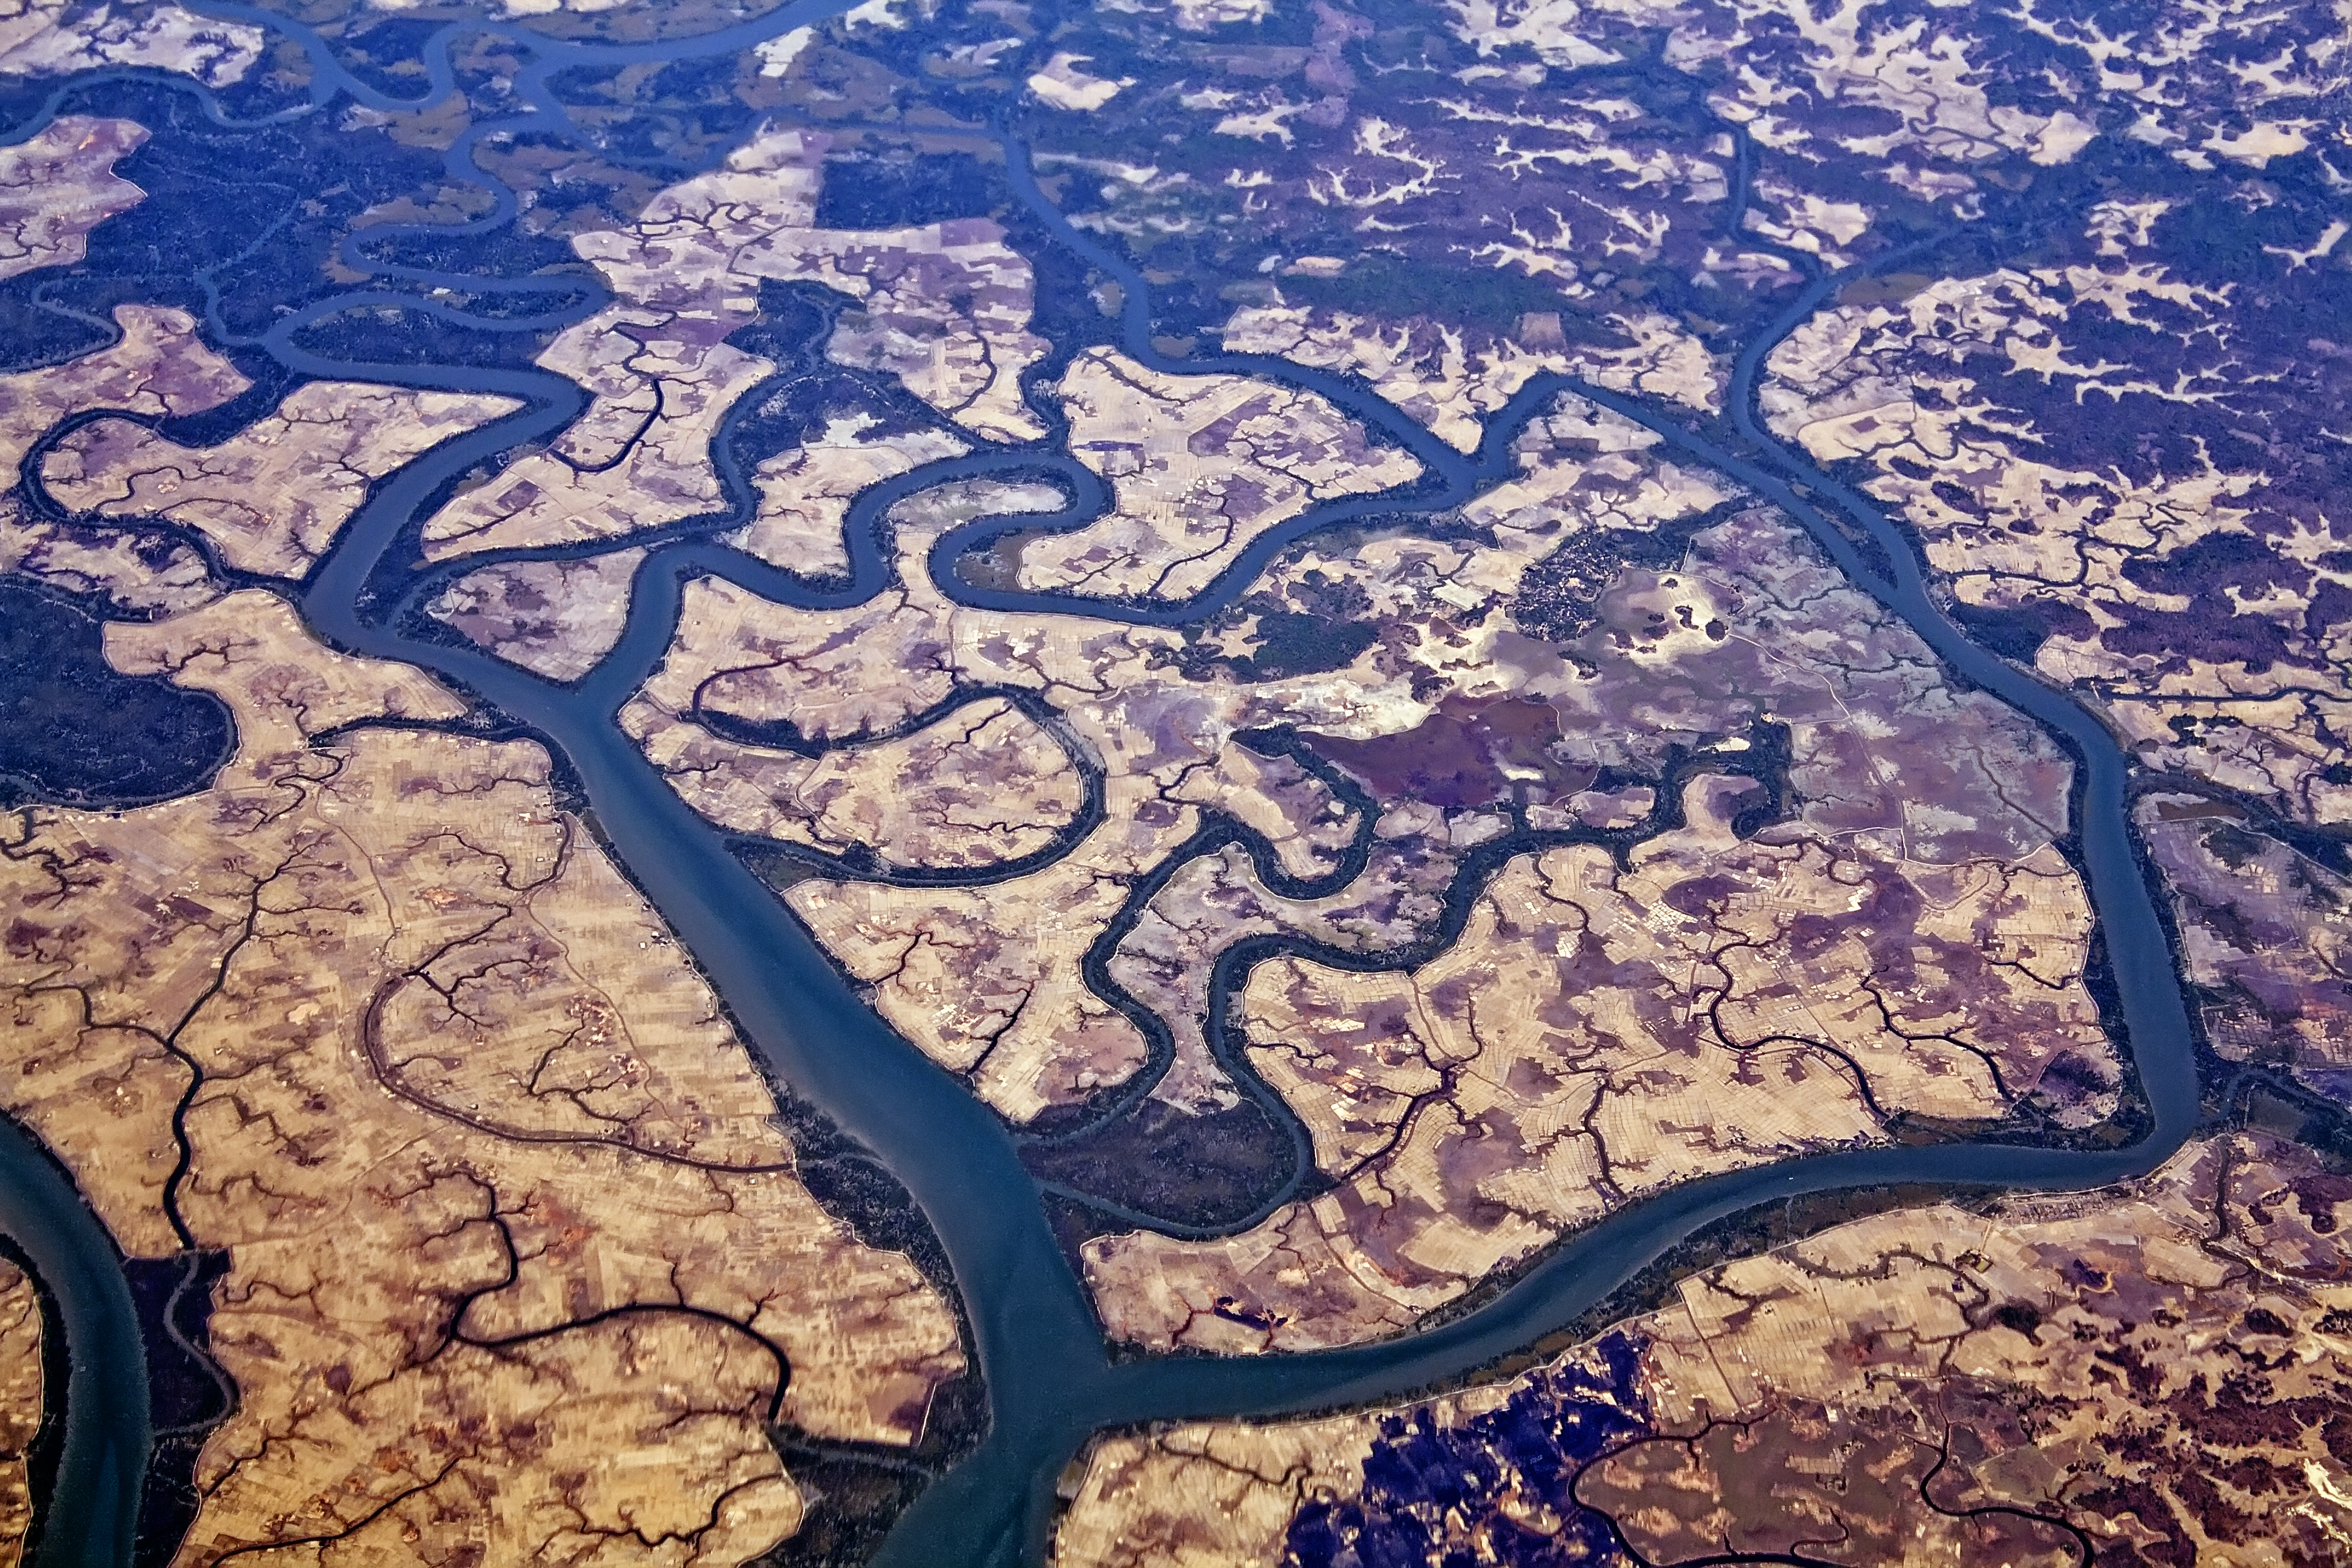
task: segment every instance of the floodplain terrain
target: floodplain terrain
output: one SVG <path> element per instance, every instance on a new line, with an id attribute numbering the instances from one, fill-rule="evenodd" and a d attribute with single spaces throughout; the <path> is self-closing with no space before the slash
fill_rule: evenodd
<path id="1" fill-rule="evenodd" d="M 1181 1425 L 1098 1444 L 1059 1530 L 1055 1561 L 1070 1565 L 1424 1560 L 1575 1561 L 1629 1549 L 1646 1563 L 1716 1562 L 1727 1552 L 1834 1563 L 2124 1563 L 2326 1562 L 2352 1520 L 2352 1501 L 2332 1479 L 2352 1458 L 2344 1358 L 2351 1328 L 2338 1214 L 2352 1188 L 2294 1146 L 2242 1135 L 2196 1142 L 2144 1182 L 2101 1193 L 1965 1208 L 1898 1209 L 1682 1281 L 1677 1299 L 1512 1380 L 1423 1404 L 1290 1426 Z"/>
<path id="2" fill-rule="evenodd" d="M 2347 532 L 2340 510 L 2352 60 L 2326 6 L 2157 3 L 2137 16 L 1805 0 L 1390 6 L 1343 0 L 961 0 L 719 8 L 693 0 L 336 0 L 224 10 L 0 2 L 0 1109 L 55 1156 L 114 1243 L 163 1384 L 152 1413 L 76 1406 L 30 1276 L 0 1263 L 0 1558 L 101 1484 L 128 1498 L 142 1563 L 1005 1563 L 1146 1565 L 1771 1561 L 2321 1564 L 2352 1540 L 2343 1211 L 2352 1201 Z M 157 1456 L 148 1474 L 49 1486 L 59 1402 Z"/>
<path id="3" fill-rule="evenodd" d="M 30 1453 L 45 1415 L 44 1323 L 33 1280 L 13 1264 L 0 1260 L 0 1563 L 16 1568 L 32 1523 L 35 1504 L 29 1465 Z"/>
<path id="4" fill-rule="evenodd" d="M 204 792 L 121 815 L 26 808 L 5 846 L 12 908 L 8 1108 L 65 1158 L 125 1251 L 152 1257 L 195 1246 L 229 1253 L 208 1321 L 209 1345 L 240 1397 L 197 1459 L 191 1562 L 300 1542 L 475 1542 L 490 1553 L 590 1548 L 600 1536 L 685 1527 L 749 1558 L 792 1532 L 803 1508 L 763 1431 L 779 1420 L 823 1437 L 905 1445 L 919 1435 L 934 1387 L 963 1370 L 955 1315 L 905 1257 L 866 1248 L 801 1188 L 770 1097 L 701 984 L 574 816 L 555 805 L 542 751 L 431 731 L 459 706 L 420 672 L 333 654 L 307 639 L 281 601 L 253 590 L 110 639 L 119 667 L 215 691 L 235 712 L 239 751 Z M 658 1458 L 661 1471 L 614 1495 L 591 1458 L 613 1444 Z"/>

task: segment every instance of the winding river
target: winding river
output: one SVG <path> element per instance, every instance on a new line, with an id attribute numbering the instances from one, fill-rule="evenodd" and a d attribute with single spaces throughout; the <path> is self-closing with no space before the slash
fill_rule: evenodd
<path id="1" fill-rule="evenodd" d="M 517 717 L 570 758 L 604 837 L 717 987 L 766 1068 L 874 1150 L 913 1195 L 943 1242 L 971 1319 L 993 1418 L 985 1441 L 904 1514 L 877 1561 L 905 1568 L 982 1568 L 1041 1557 L 1057 1472 L 1098 1427 L 1163 1418 L 1288 1413 L 1397 1395 L 1472 1372 L 1570 1322 L 1684 1237 L 1717 1218 L 1800 1194 L 1895 1183 L 2049 1189 L 2087 1187 L 2148 1170 L 2179 1147 L 2198 1119 L 2192 1036 L 2168 948 L 2126 829 L 2124 757 L 2104 726 L 2071 700 L 1971 644 L 1935 607 L 1906 537 L 1871 503 L 1778 444 L 1754 417 L 1754 388 L 1764 356 L 1848 278 L 1820 278 L 1739 355 L 1728 400 L 1744 456 L 1629 398 L 1552 378 L 1529 386 L 1491 420 L 1479 452 L 1463 457 L 1350 379 L 1280 361 L 1208 355 L 1171 363 L 1150 348 L 1150 289 L 1134 268 L 1071 228 L 1029 178 L 1024 151 L 1007 143 L 1013 192 L 1059 241 L 1122 286 L 1124 351 L 1173 374 L 1236 370 L 1312 390 L 1422 458 L 1427 476 L 1416 489 L 1325 506 L 1254 542 L 1208 589 L 1187 603 L 1142 606 L 971 585 L 950 570 L 953 558 L 1010 528 L 1078 527 L 1105 500 L 1100 480 L 1065 454 L 1042 447 L 988 450 L 922 468 L 862 496 L 851 515 L 848 581 L 804 581 L 704 539 L 727 520 L 674 531 L 646 561 L 622 641 L 578 687 L 560 688 L 482 654 L 405 636 L 397 608 L 428 588 L 399 565 L 404 538 L 439 487 L 509 447 L 549 437 L 580 413 L 579 390 L 548 373 L 344 363 L 310 354 L 295 341 L 304 328 L 338 311 L 390 303 L 487 330 L 530 331 L 584 315 L 583 279 L 486 280 L 374 264 L 347 243 L 348 265 L 471 293 L 566 295 L 544 315 L 484 319 L 403 292 L 362 289 L 295 311 L 253 342 L 307 375 L 518 395 L 526 409 L 435 450 L 380 485 L 299 594 L 302 615 L 332 644 L 433 670 Z M 1169 626 L 1215 614 L 1299 535 L 1360 516 L 1442 511 L 1504 476 L 1511 437 L 1565 389 L 1613 409 L 1782 506 L 1860 585 L 1916 630 L 1956 674 L 2022 710 L 2063 740 L 2077 759 L 2079 851 L 2121 996 L 2122 1024 L 2153 1124 L 2137 1145 L 2095 1152 L 1974 1143 L 1824 1154 L 1693 1183 L 1624 1209 L 1570 1240 L 1478 1311 L 1404 1339 L 1326 1352 L 1243 1359 L 1153 1358 L 1114 1363 L 1006 1127 L 962 1085 L 883 1025 L 774 895 L 623 736 L 614 716 L 668 647 L 688 581 L 717 573 L 783 604 L 834 607 L 871 597 L 887 573 L 884 512 L 894 500 L 951 479 L 1052 473 L 1072 497 L 1061 514 L 982 520 L 942 539 L 929 563 L 940 588 L 966 605 Z M 94 1226 L 54 1166 L 0 1123 L 0 1228 L 20 1240 L 61 1306 L 73 1362 L 64 1472 L 46 1515 L 51 1537 L 121 1544 L 86 1560 L 124 1563 L 149 1431 L 128 1291 L 88 1249 Z M 803 0 L 751 23 L 699 38 L 630 46 L 549 42 L 503 24 L 451 24 L 427 39 L 425 96 L 394 100 L 351 77 L 310 31 L 275 15 L 222 2 L 203 9 L 278 30 L 309 50 L 317 81 L 307 113 L 344 94 L 377 109 L 415 109 L 455 91 L 451 41 L 468 27 L 516 38 L 532 56 L 513 89 L 531 112 L 475 126 L 446 154 L 451 176 L 493 191 L 502 205 L 468 229 L 509 220 L 515 198 L 473 163 L 472 145 L 497 130 L 571 125 L 548 80 L 558 69 L 730 53 L 845 8 L 843 0 Z M 1823 498 L 1875 542 L 1893 573 L 1883 581 L 1812 498 Z M 16 139 L 36 132 L 65 100 L 63 89 Z M 178 81 L 225 122 L 210 94 Z"/>
<path id="2" fill-rule="evenodd" d="M 16 1243 L 63 1321 L 44 1324 L 45 1332 L 64 1331 L 69 1363 L 63 1447 L 51 1496 L 38 1501 L 34 1568 L 77 1568 L 89 1563 L 126 1563 L 131 1560 L 142 1482 L 152 1442 L 147 1371 L 138 1316 L 114 1242 L 51 1155 L 16 1121 L 0 1116 L 0 1231 Z"/>

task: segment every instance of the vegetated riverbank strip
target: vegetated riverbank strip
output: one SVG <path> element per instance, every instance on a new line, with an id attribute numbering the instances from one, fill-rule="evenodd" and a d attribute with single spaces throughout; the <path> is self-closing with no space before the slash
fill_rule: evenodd
<path id="1" fill-rule="evenodd" d="M 1915 627 L 1958 671 L 2073 740 L 2086 773 L 2080 825 L 2091 893 L 2106 932 L 2155 1131 L 2133 1149 L 2084 1152 L 1984 1144 L 1892 1148 L 1822 1156 L 1691 1184 L 1633 1206 L 1577 1237 L 1479 1311 L 1417 1336 L 1344 1351 L 1232 1361 L 1171 1357 L 1109 1365 L 1091 1308 L 1063 1258 L 1005 1128 L 963 1086 L 879 1022 L 805 931 L 619 731 L 612 717 L 669 644 L 687 581 L 716 564 L 705 543 L 671 546 L 647 561 L 621 646 L 586 682 L 567 691 L 478 653 L 422 641 L 366 615 L 374 567 L 445 483 L 501 450 L 553 434 L 577 412 L 577 389 L 542 374 L 347 363 L 307 353 L 291 341 L 301 326 L 343 310 L 393 304 L 470 326 L 494 324 L 407 295 L 369 290 L 324 301 L 275 325 L 259 345 L 304 374 L 527 396 L 531 408 L 435 451 L 381 485 L 301 595 L 305 616 L 335 643 L 432 669 L 517 716 L 572 760 L 608 841 L 728 1001 L 763 1063 L 882 1156 L 939 1231 L 971 1312 L 995 1420 L 987 1442 L 908 1511 L 880 1561 L 928 1564 L 1011 1563 L 1042 1547 L 1055 1474 L 1096 1428 L 1165 1417 L 1276 1414 L 1393 1397 L 1486 1366 L 1569 1322 L 1693 1229 L 1754 1205 L 1805 1194 L 1905 1182 L 2044 1188 L 2094 1185 L 2148 1168 L 2177 1146 L 2195 1120 L 2196 1097 L 2187 1012 L 2121 814 L 2124 760 L 2103 728 L 2073 703 L 1974 647 L 1927 601 L 1907 542 L 1868 504 L 1761 435 L 1747 405 L 1763 353 L 1827 296 L 1817 283 L 1743 356 L 1735 384 L 1742 433 L 1870 531 L 1895 565 L 1895 582 L 1882 583 L 1825 516 L 1772 475 L 1614 395 L 1555 381 L 1527 388 L 1490 426 L 1477 458 L 1431 451 L 1432 491 L 1381 504 L 1381 512 L 1443 510 L 1485 482 L 1511 437 L 1565 385 L 1627 415 L 1789 509 L 1855 580 Z M 1180 605 L 1140 606 L 974 588 L 941 569 L 1005 520 L 942 539 L 932 559 L 940 587 L 961 603 L 1177 626 L 1218 611 L 1297 537 L 1373 510 L 1342 505 L 1314 512 L 1236 560 L 1209 593 Z M 1137 270 L 1082 237 L 1018 180 L 1015 192 L 1128 289 L 1122 321 L 1132 356 L 1176 374 L 1233 370 L 1306 386 L 1420 454 L 1429 438 L 1395 409 L 1343 378 L 1239 356 L 1165 362 L 1149 347 L 1150 294 Z M 526 101 L 569 125 L 545 84 L 555 64 L 672 58 L 738 49 L 843 6 L 793 5 L 737 30 L 668 44 L 589 46 L 534 42 Z M 307 38 L 327 101 L 340 75 L 316 35 L 268 14 L 219 5 L 213 9 Z M 102 1483 L 121 1457 L 112 1449 L 66 1468 Z M 424 280 L 478 291 L 481 279 L 409 269 Z M 952 458 L 903 492 L 957 477 Z M 433 86 L 446 96 L 446 39 Z M 107 1401 L 118 1414 L 133 1402 L 118 1389 Z"/>

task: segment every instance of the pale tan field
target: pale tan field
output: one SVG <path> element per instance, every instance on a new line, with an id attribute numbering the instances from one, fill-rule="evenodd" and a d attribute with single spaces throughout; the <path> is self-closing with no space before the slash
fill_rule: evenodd
<path id="1" fill-rule="evenodd" d="M 333 655 L 309 640 L 279 600 L 251 591 L 150 627 L 110 629 L 113 660 L 220 693 L 235 709 L 240 750 L 207 791 L 122 815 L 31 808 L 16 814 L 4 862 L 16 959 L 0 1029 L 0 1098 L 66 1161 L 126 1250 L 152 1257 L 189 1241 L 230 1251 L 210 1337 L 241 1398 L 197 1460 L 204 1503 L 180 1562 L 334 1537 L 343 1552 L 517 1561 L 530 1553 L 593 1554 L 604 1538 L 695 1536 L 705 1561 L 741 1562 L 793 1532 L 804 1505 L 762 1429 L 772 1415 L 822 1436 L 904 1445 L 920 1432 L 932 1388 L 963 1368 L 952 1311 L 904 1257 L 864 1247 L 799 1186 L 769 1091 L 663 927 L 574 818 L 554 806 L 541 750 L 403 729 L 399 721 L 455 715 L 458 704 L 415 670 Z M 187 1173 L 174 1184 L 173 1107 L 184 1099 Z M 312 740 L 330 727 L 382 718 L 328 746 Z"/>
<path id="2" fill-rule="evenodd" d="M 296 390 L 278 410 L 213 447 L 185 448 L 129 421 L 101 420 L 76 430 L 50 452 L 41 476 L 53 496 L 71 509 L 110 518 L 156 517 L 194 529 L 207 538 L 228 567 L 262 575 L 299 579 L 323 555 L 376 481 L 437 445 L 521 407 L 520 401 L 499 395 L 418 391 L 360 383 L 313 382 Z"/>
<path id="3" fill-rule="evenodd" d="M 113 164 L 146 142 L 148 131 L 131 121 L 70 115 L 57 119 L 29 139 L 0 149 L 0 279 L 44 268 L 70 265 L 85 258 L 89 231 L 145 198 L 144 191 L 113 173 Z"/>
<path id="4" fill-rule="evenodd" d="M 33 1520 L 34 1503 L 26 1460 L 44 1415 L 43 1323 L 32 1281 L 12 1264 L 0 1259 L 0 1568 L 16 1568 Z"/>
<path id="5" fill-rule="evenodd" d="M 2338 1216 L 2352 1206 L 2352 1185 L 2294 1146 L 2242 1135 L 2194 1142 L 2147 1182 L 2081 1196 L 2011 1201 L 1986 1215 L 1944 1206 L 1892 1212 L 1685 1279 L 1675 1304 L 1610 1329 L 1639 1354 L 1630 1398 L 1648 1430 L 1570 1473 L 1566 1489 L 1519 1471 L 1501 1439 L 1481 1448 L 1500 1477 L 1470 1477 L 1477 1501 L 1428 1519 L 1437 1547 L 1474 1554 L 1498 1531 L 1555 1532 L 1578 1504 L 1603 1511 L 1645 1560 L 1667 1564 L 1723 1552 L 1811 1552 L 1831 1562 L 2052 1565 L 2079 1561 L 2071 1524 L 2104 1556 L 2242 1565 L 2329 1560 L 2352 1527 L 2342 1428 L 2352 1317 Z M 1367 1489 L 1365 1464 L 1374 1448 L 1411 1425 L 1467 1434 L 1515 1400 L 1543 1422 L 1550 1369 L 1598 1366 L 1600 1347 L 1589 1343 L 1517 1380 L 1416 1405 L 1284 1425 L 1190 1424 L 1098 1441 L 1055 1540 L 1060 1568 L 1275 1565 L 1301 1508 L 1327 1502 L 1403 1513 L 1408 1504 Z"/>
<path id="6" fill-rule="evenodd" d="M 631 229 L 577 235 L 573 248 L 601 271 L 617 298 L 604 311 L 562 332 L 537 363 L 577 381 L 593 398 L 586 413 L 545 450 L 521 458 L 435 515 L 425 531 L 427 556 L 438 560 L 487 550 L 612 538 L 719 510 L 724 498 L 709 456 L 710 441 L 730 407 L 779 367 L 723 340 L 756 320 L 761 280 L 817 282 L 859 301 L 841 318 L 825 351 L 836 363 L 888 372 L 948 420 L 985 437 L 1020 440 L 1041 433 L 1019 398 L 1019 373 L 1046 348 L 1027 328 L 1032 283 L 1028 266 L 990 221 L 975 219 L 873 234 L 813 227 L 825 136 L 778 130 L 738 149 L 720 170 L 662 191 Z M 762 503 L 770 529 L 786 529 L 801 507 L 778 498 Z M 767 537 L 755 520 L 752 543 Z"/>

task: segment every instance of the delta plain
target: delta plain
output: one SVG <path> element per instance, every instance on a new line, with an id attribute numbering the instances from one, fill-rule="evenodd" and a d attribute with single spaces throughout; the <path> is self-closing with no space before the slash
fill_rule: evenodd
<path id="1" fill-rule="evenodd" d="M 2305 1567 L 2352 1552 L 2352 34 L 2321 0 L 877 0 L 828 12 L 677 0 L 324 0 L 305 6 L 0 1 L 0 1113 L 87 1209 L 71 1238 L 0 1200 L 0 1565 L 71 1562 L 79 1499 L 114 1486 L 132 1563 L 711 1568 L 1034 1557 L 1070 1568 L 1774 1563 Z M 142 1345 L 150 1409 L 96 1406 L 78 1334 Z M 141 1476 L 77 1472 L 89 1424 L 137 1437 Z M 102 1256 L 112 1309 L 42 1271 L 65 1245 Z"/>

